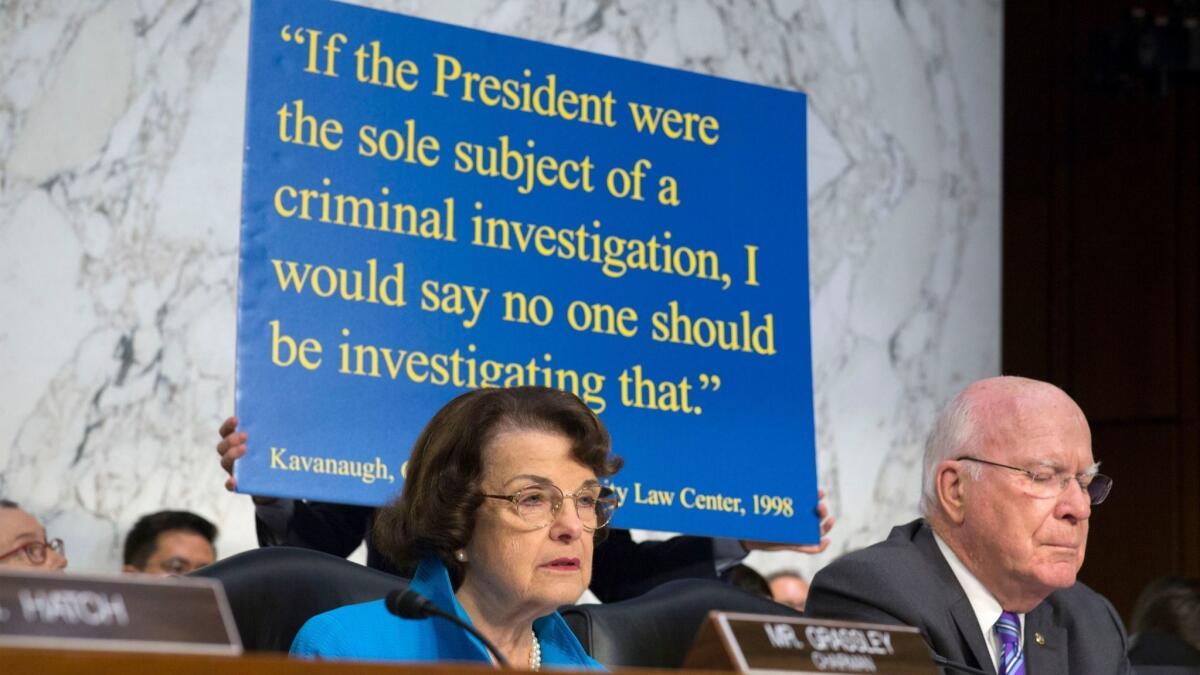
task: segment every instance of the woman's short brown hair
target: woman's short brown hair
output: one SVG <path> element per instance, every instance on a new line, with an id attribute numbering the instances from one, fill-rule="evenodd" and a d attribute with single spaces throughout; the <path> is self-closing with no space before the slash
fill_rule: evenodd
<path id="1" fill-rule="evenodd" d="M 610 436 L 600 419 L 574 394 L 542 386 L 501 389 L 479 389 L 458 396 L 438 411 L 430 420 L 415 443 L 409 459 L 403 491 L 396 500 L 379 510 L 372 535 L 379 551 L 403 569 L 428 556 L 436 556 L 446 565 L 455 586 L 461 583 L 465 567 L 454 558 L 454 552 L 466 546 L 472 535 L 476 512 L 482 502 L 483 449 L 502 431 L 542 431 L 561 434 L 570 440 L 572 456 L 604 479 L 619 470 L 623 460 L 612 455 Z M 604 527 L 596 533 L 601 537 L 607 532 Z"/>

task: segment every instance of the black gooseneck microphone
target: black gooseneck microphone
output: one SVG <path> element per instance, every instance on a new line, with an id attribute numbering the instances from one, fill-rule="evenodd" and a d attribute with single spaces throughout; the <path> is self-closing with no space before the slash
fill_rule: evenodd
<path id="1" fill-rule="evenodd" d="M 986 671 L 952 661 L 938 654 L 931 651 L 932 657 L 935 663 L 942 667 L 961 672 L 971 673 L 974 675 L 992 675 Z"/>
<path id="2" fill-rule="evenodd" d="M 385 606 L 390 613 L 399 617 L 409 619 L 424 619 L 430 617 L 438 617 L 449 621 L 462 628 L 480 640 L 491 653 L 501 667 L 505 669 L 511 669 L 511 665 L 491 641 L 484 636 L 476 629 L 456 616 L 439 608 L 430 600 L 412 589 L 401 590 L 397 589 L 388 593 L 385 600 Z"/>

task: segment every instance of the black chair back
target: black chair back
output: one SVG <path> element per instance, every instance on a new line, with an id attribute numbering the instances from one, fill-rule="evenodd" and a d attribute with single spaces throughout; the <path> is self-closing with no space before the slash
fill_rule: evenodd
<path id="1" fill-rule="evenodd" d="M 560 608 L 560 612 L 589 654 L 607 667 L 680 668 L 708 612 L 713 610 L 743 612 L 793 617 L 802 616 L 793 609 L 718 581 L 695 579 L 682 579 L 663 584 L 638 597 L 621 602 L 599 605 L 579 605 Z"/>
<path id="2" fill-rule="evenodd" d="M 193 575 L 218 579 L 223 583 L 244 648 L 249 651 L 287 652 L 297 632 L 308 619 L 317 614 L 346 605 L 380 599 L 393 589 L 407 587 L 407 580 L 357 564 L 335 556 L 307 549 L 288 547 L 268 547 L 243 552 L 196 571 Z"/>

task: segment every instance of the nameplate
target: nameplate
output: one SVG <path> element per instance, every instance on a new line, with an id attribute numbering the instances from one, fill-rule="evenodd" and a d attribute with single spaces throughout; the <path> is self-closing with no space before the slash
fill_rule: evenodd
<path id="1" fill-rule="evenodd" d="M 731 670 L 751 674 L 781 673 L 798 674 L 849 673 L 854 674 L 937 675 L 929 650 L 917 629 L 908 627 L 739 613 L 710 612 L 684 664 L 689 669 Z"/>
<path id="2" fill-rule="evenodd" d="M 38 572 L 0 571 L 0 646 L 238 655 L 243 649 L 222 587 L 217 580 L 200 578 L 159 578 L 135 575 L 117 576 L 99 576 Z"/>

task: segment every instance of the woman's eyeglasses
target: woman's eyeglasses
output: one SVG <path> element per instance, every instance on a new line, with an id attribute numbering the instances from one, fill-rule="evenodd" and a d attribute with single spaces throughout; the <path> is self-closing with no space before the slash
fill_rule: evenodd
<path id="1" fill-rule="evenodd" d="M 594 531 L 610 523 L 618 504 L 617 498 L 609 488 L 596 485 L 586 486 L 569 495 L 565 494 L 559 487 L 550 484 L 528 486 L 508 495 L 483 494 L 487 498 L 506 500 L 513 504 L 519 516 L 529 524 L 539 528 L 550 525 L 557 517 L 564 501 L 569 498 L 574 501 L 576 512 L 585 530 Z"/>
<path id="2" fill-rule="evenodd" d="M 62 539 L 55 538 L 47 541 L 34 541 L 23 544 L 0 556 L 0 562 L 18 554 L 23 554 L 30 563 L 39 566 L 47 562 L 47 550 L 52 550 L 61 555 L 65 555 L 65 548 Z"/>

